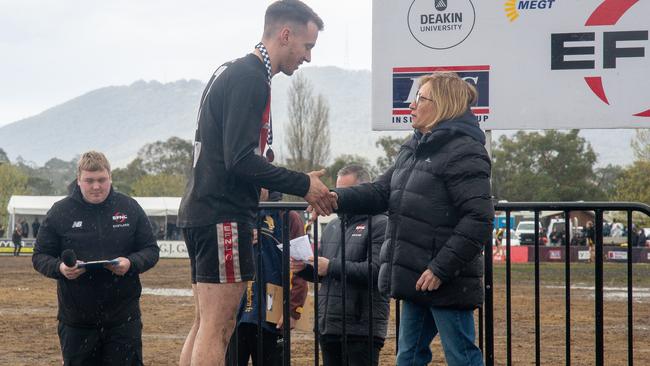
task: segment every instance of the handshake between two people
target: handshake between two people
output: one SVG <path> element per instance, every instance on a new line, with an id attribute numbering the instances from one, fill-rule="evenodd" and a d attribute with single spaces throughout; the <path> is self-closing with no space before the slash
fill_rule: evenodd
<path id="1" fill-rule="evenodd" d="M 321 181 L 321 177 L 326 174 L 324 169 L 317 171 L 313 171 L 307 174 L 310 180 L 310 185 L 308 193 L 303 197 L 309 204 L 307 211 L 311 213 L 314 217 L 317 215 L 326 216 L 331 214 L 338 209 L 337 200 L 338 198 L 336 193 L 330 191 L 328 187 Z"/>

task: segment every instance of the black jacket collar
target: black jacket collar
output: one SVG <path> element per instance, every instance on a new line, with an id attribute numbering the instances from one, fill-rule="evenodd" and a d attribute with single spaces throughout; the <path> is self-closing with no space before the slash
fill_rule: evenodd
<path id="1" fill-rule="evenodd" d="M 79 186 L 76 183 L 73 189 L 69 196 L 69 197 L 78 202 L 86 207 L 91 208 L 99 208 L 107 206 L 111 204 L 114 200 L 116 192 L 114 190 L 112 184 L 110 190 L 110 191 L 107 197 L 103 202 L 96 204 L 90 203 L 84 200 Z"/>
<path id="2" fill-rule="evenodd" d="M 414 150 L 428 149 L 438 149 L 455 138 L 461 136 L 468 136 L 485 146 L 486 139 L 484 133 L 480 128 L 476 116 L 468 109 L 464 114 L 456 118 L 439 122 L 431 131 L 425 134 L 417 130 L 414 131 L 413 138 L 407 142 L 407 145 Z"/>

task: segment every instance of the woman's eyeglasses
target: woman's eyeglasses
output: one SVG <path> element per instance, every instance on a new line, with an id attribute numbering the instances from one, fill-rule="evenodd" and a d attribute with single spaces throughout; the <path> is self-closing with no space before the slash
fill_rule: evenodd
<path id="1" fill-rule="evenodd" d="M 414 102 L 417 106 L 419 103 L 421 98 L 422 99 L 427 100 L 433 102 L 433 100 L 422 96 L 419 91 L 416 94 Z"/>

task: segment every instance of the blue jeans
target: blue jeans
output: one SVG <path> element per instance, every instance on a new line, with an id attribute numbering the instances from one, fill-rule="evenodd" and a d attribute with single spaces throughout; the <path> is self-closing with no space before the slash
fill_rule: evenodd
<path id="1" fill-rule="evenodd" d="M 420 366 L 427 365 L 432 359 L 430 345 L 434 337 L 439 333 L 447 364 L 451 366 L 484 365 L 480 349 L 474 344 L 475 334 L 473 310 L 459 310 L 437 307 L 423 307 L 408 301 L 402 301 L 397 362 L 397 366 Z"/>

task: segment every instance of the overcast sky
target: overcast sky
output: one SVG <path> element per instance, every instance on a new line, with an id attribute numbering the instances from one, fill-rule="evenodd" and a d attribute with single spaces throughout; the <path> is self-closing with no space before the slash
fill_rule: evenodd
<path id="1" fill-rule="evenodd" d="M 271 0 L 112 0 L 108 1 L 90 0 L 0 0 L 0 126 L 33 115 L 91 90 L 110 85 L 127 85 L 139 79 L 167 82 L 183 79 L 197 79 L 205 81 L 216 67 L 223 62 L 243 55 L 251 50 L 261 37 L 264 11 Z M 312 54 L 312 65 L 324 66 L 331 65 L 353 69 L 371 69 L 371 0 L 305 0 L 324 19 L 325 27 Z"/>

